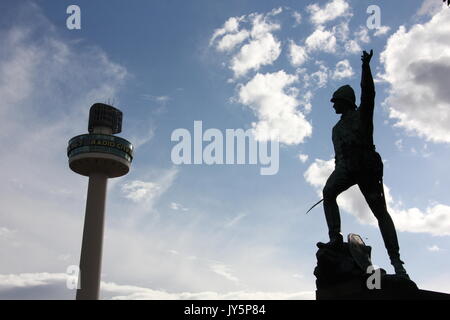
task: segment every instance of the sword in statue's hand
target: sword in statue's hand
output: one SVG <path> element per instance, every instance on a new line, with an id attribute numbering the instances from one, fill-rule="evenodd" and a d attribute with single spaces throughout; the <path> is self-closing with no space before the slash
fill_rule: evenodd
<path id="1" fill-rule="evenodd" d="M 311 207 L 306 213 L 307 214 L 315 207 L 323 201 L 323 199 L 320 200 Z"/>

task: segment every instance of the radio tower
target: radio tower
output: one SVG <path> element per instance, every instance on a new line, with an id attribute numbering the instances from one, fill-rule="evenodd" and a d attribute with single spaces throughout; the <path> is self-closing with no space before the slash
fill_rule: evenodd
<path id="1" fill-rule="evenodd" d="M 76 300 L 97 300 L 99 296 L 104 225 L 105 206 L 107 183 L 107 179 L 126 175 L 129 171 L 133 155 L 133 146 L 129 141 L 113 135 L 121 132 L 122 124 L 122 112 L 112 106 L 101 103 L 96 103 L 90 109 L 88 130 L 90 134 L 82 134 L 70 139 L 67 151 L 70 169 L 81 175 L 89 177 L 81 255 L 80 261 L 79 286 L 76 296 Z"/>

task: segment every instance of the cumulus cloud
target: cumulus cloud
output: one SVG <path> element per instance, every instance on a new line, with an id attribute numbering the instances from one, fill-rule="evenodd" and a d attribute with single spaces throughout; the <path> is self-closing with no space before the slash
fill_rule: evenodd
<path id="1" fill-rule="evenodd" d="M 317 26 L 313 32 L 305 39 L 305 47 L 308 53 L 313 52 L 324 52 L 334 54 L 352 54 L 361 52 L 360 42 L 368 43 L 370 40 L 367 29 L 362 27 L 357 31 L 353 33 L 354 37 L 350 37 L 349 19 L 344 19 L 344 20 L 330 28 L 326 28 L 322 25 Z"/>
<path id="2" fill-rule="evenodd" d="M 231 17 L 224 23 L 223 27 L 215 30 L 210 40 L 210 45 L 213 45 L 215 41 L 218 37 L 222 37 L 216 44 L 216 48 L 218 51 L 227 52 L 232 50 L 238 45 L 245 41 L 250 35 L 249 31 L 245 29 L 239 30 L 239 24 L 244 20 L 245 16 L 239 17 Z"/>
<path id="3" fill-rule="evenodd" d="M 250 35 L 249 31 L 247 30 L 242 30 L 236 33 L 228 34 L 227 34 L 218 42 L 217 46 L 217 50 L 220 51 L 229 51 L 233 50 L 236 46 L 245 41 Z"/>
<path id="4" fill-rule="evenodd" d="M 251 70 L 258 71 L 262 66 L 272 64 L 279 56 L 281 52 L 281 44 L 272 33 L 280 29 L 280 25 L 271 21 L 271 18 L 281 13 L 283 9 L 277 8 L 266 14 L 253 13 L 239 17 L 228 18 L 223 27 L 216 30 L 210 40 L 210 45 L 215 45 L 216 50 L 223 52 L 231 52 L 235 49 L 239 49 L 230 57 L 229 68 L 233 71 L 235 79 L 245 75 Z M 243 23 L 251 28 L 239 28 Z"/>
<path id="5" fill-rule="evenodd" d="M 320 88 L 325 87 L 328 81 L 329 74 L 329 70 L 328 69 L 323 63 L 319 62 L 318 64 L 320 69 L 313 73 L 311 73 L 311 79 L 315 81 L 316 83 L 317 88 Z"/>
<path id="6" fill-rule="evenodd" d="M 321 7 L 317 4 L 314 4 L 307 6 L 307 10 L 310 14 L 310 18 L 311 22 L 317 25 L 321 25 L 330 21 L 332 21 L 339 17 L 351 15 L 350 8 L 349 4 L 344 0 L 334 0 Z"/>
<path id="7" fill-rule="evenodd" d="M 339 61 L 336 65 L 335 69 L 332 76 L 333 79 L 340 80 L 346 78 L 353 77 L 354 73 L 349 61 L 346 58 L 345 60 Z"/>
<path id="8" fill-rule="evenodd" d="M 299 160 L 303 163 L 306 163 L 307 159 L 308 161 L 309 156 L 306 154 L 299 154 L 298 156 Z"/>
<path id="9" fill-rule="evenodd" d="M 448 88 L 448 75 L 450 71 L 450 10 L 440 10 L 427 23 L 414 25 L 408 30 L 402 25 L 388 40 L 385 49 L 381 54 L 381 61 L 384 67 L 384 73 L 380 77 L 391 85 L 385 102 L 389 111 L 389 116 L 397 121 L 395 126 L 402 128 L 408 132 L 419 136 L 429 141 L 450 143 L 450 92 Z"/>
<path id="10" fill-rule="evenodd" d="M 391 28 L 388 26 L 382 26 L 378 28 L 377 27 L 375 33 L 374 31 L 374 36 L 381 36 L 387 34 L 390 30 Z"/>
<path id="11" fill-rule="evenodd" d="M 270 65 L 277 59 L 281 52 L 281 45 L 271 33 L 267 33 L 262 35 L 246 44 L 242 47 L 238 54 L 233 57 L 230 64 L 230 67 L 233 71 L 236 77 L 244 76 L 249 70 L 257 70 L 264 65 Z"/>
<path id="12" fill-rule="evenodd" d="M 360 27 L 358 31 L 355 32 L 355 34 L 360 41 L 364 43 L 369 43 L 370 41 L 370 37 L 368 31 L 369 30 L 365 27 Z"/>
<path id="13" fill-rule="evenodd" d="M 349 40 L 344 44 L 345 51 L 352 54 L 359 53 L 363 50 L 362 49 L 357 41 L 353 39 Z"/>
<path id="14" fill-rule="evenodd" d="M 214 44 L 215 39 L 226 34 L 227 33 L 234 33 L 238 31 L 240 21 L 242 21 L 244 17 L 231 17 L 224 23 L 223 27 L 219 28 L 214 31 L 213 35 L 210 40 L 210 45 Z"/>
<path id="15" fill-rule="evenodd" d="M 301 24 L 302 19 L 302 15 L 299 12 L 295 11 L 292 14 L 293 19 L 294 17 L 295 22 L 294 27 L 300 24 Z"/>
<path id="16" fill-rule="evenodd" d="M 450 206 L 440 204 L 436 204 L 423 210 L 416 208 L 405 208 L 401 203 L 394 200 L 390 193 L 390 189 L 384 184 L 385 195 L 387 206 L 398 231 L 423 233 L 427 233 L 438 236 L 443 236 L 450 235 Z M 360 223 L 374 225 L 378 225 L 373 215 L 357 185 L 355 185 L 342 193 L 337 200 L 339 206 L 349 213 L 356 217 Z M 322 190 L 329 176 L 334 169 L 334 160 L 325 161 L 317 158 L 308 168 L 304 174 L 305 180 L 311 185 L 316 188 L 318 195 L 322 197 Z"/>
<path id="17" fill-rule="evenodd" d="M 295 43 L 292 39 L 289 43 L 289 56 L 290 62 L 292 66 L 297 67 L 301 65 L 307 61 L 308 57 L 305 47 L 300 46 Z"/>
<path id="18" fill-rule="evenodd" d="M 239 102 L 251 108 L 257 117 L 259 122 L 252 123 L 255 139 L 264 141 L 272 139 L 272 137 L 277 137 L 281 143 L 290 144 L 295 144 L 302 143 L 304 139 L 310 136 L 312 132 L 312 126 L 305 118 L 303 114 L 296 108 L 301 104 L 297 101 L 298 91 L 292 85 L 299 80 L 296 75 L 291 75 L 282 70 L 274 73 L 257 74 L 246 84 L 239 87 Z"/>
<path id="19" fill-rule="evenodd" d="M 324 51 L 330 53 L 336 52 L 336 48 L 337 42 L 335 34 L 331 31 L 327 30 L 322 26 L 319 26 L 313 33 L 306 38 L 305 43 L 306 46 L 309 51 Z"/>

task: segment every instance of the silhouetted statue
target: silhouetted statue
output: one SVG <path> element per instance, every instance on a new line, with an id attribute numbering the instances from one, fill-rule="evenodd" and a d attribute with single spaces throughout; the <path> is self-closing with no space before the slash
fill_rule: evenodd
<path id="1" fill-rule="evenodd" d="M 322 243 L 317 244 L 323 247 L 340 247 L 343 242 L 339 210 L 336 200 L 337 196 L 357 183 L 371 210 L 377 219 L 384 242 L 396 274 L 404 277 L 409 278 L 400 259 L 398 240 L 394 224 L 387 210 L 383 186 L 383 164 L 380 156 L 375 150 L 373 139 L 373 118 L 375 94 L 375 89 L 370 67 L 370 61 L 373 55 L 373 49 L 370 54 L 364 51 L 362 56 L 361 103 L 358 108 L 355 103 L 355 93 L 351 86 L 345 85 L 339 88 L 333 95 L 331 101 L 337 114 L 342 114 L 341 118 L 332 130 L 332 137 L 335 153 L 335 169 L 328 179 L 323 190 L 323 202 L 326 219 L 329 231 L 330 242 L 326 244 Z"/>

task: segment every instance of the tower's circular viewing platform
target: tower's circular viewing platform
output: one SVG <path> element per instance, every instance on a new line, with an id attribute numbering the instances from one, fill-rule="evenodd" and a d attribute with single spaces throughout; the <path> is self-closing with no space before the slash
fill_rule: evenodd
<path id="1" fill-rule="evenodd" d="M 133 156 L 133 147 L 130 142 L 122 138 L 113 135 L 103 134 L 84 134 L 72 138 L 69 142 L 67 153 L 69 160 L 69 165 L 72 170 L 77 173 L 88 177 L 93 172 L 101 172 L 106 174 L 110 178 L 122 176 L 129 172 L 130 167 Z"/>

